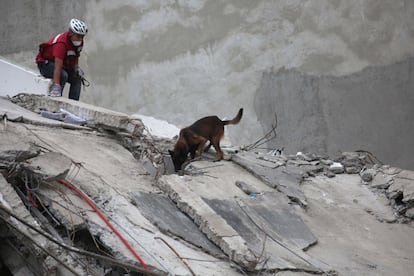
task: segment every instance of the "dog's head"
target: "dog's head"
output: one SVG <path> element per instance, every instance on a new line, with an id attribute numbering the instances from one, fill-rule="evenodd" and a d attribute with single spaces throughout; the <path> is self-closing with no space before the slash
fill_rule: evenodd
<path id="1" fill-rule="evenodd" d="M 185 161 L 187 160 L 188 152 L 179 150 L 180 149 L 175 148 L 174 151 L 169 150 L 169 153 L 172 159 L 174 166 L 176 172 L 180 171 L 183 168 L 181 168 Z"/>

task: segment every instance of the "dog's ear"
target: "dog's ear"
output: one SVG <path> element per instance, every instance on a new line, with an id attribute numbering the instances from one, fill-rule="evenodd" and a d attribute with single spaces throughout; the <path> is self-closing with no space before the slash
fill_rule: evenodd
<path id="1" fill-rule="evenodd" d="M 168 150 L 169 153 L 172 158 L 174 155 L 174 151 Z"/>

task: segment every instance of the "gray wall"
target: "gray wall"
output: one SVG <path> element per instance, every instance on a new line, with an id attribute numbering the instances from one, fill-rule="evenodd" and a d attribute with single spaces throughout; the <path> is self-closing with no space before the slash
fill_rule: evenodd
<path id="1" fill-rule="evenodd" d="M 0 29 L 0 54 L 4 56 L 26 51 L 33 52 L 33 48 L 37 50 L 36 46 L 45 40 L 49 39 L 54 33 L 60 33 L 68 28 L 69 20 L 74 17 L 83 17 L 85 9 L 85 3 L 82 1 L 65 1 L 43 0 L 21 0 L 17 1 L 7 0 L 1 0 L 0 16 L 3 20 Z M 31 60 L 34 62 L 34 58 Z"/>
<path id="2" fill-rule="evenodd" d="M 341 150 L 370 149 L 385 162 L 414 169 L 414 162 L 407 144 L 414 139 L 412 131 L 400 131 L 412 122 L 410 91 L 413 82 L 400 83 L 402 74 L 411 77 L 411 59 L 414 55 L 414 1 L 408 0 L 255 0 L 200 0 L 86 1 L 81 4 L 76 1 L 38 1 L 7 1 L 0 12 L 5 23 L 0 29 L 5 38 L 0 41 L 0 54 L 35 69 L 33 62 L 38 43 L 65 29 L 70 18 L 77 17 L 85 20 L 90 28 L 81 62 L 92 84 L 81 96 L 82 101 L 129 113 L 140 113 L 166 120 L 179 126 L 185 126 L 202 116 L 213 114 L 230 119 L 242 105 L 245 109 L 245 116 L 240 125 L 227 127 L 227 134 L 235 145 L 251 144 L 270 128 L 269 122 L 276 111 L 279 121 L 277 143 L 269 146 L 283 146 L 293 152 L 300 150 L 336 152 Z M 379 126 L 386 135 L 374 135 L 368 144 L 369 133 L 376 134 Z M 401 133 L 395 143 L 390 143 L 389 139 L 397 131 Z M 393 78 L 388 73 L 394 70 Z M 359 112 L 352 112 L 356 106 Z"/>
<path id="3" fill-rule="evenodd" d="M 359 72 L 344 76 L 314 76 L 301 73 L 295 70 L 283 70 L 263 74 L 262 81 L 254 102 L 255 109 L 263 128 L 275 125 L 275 114 L 277 118 L 277 138 L 269 143 L 270 147 L 278 148 L 283 147 L 289 152 L 302 151 L 308 152 L 327 153 L 334 156 L 342 151 L 365 150 L 371 152 L 381 161 L 404 167 L 414 168 L 414 149 L 413 145 L 414 131 L 414 95 L 413 91 L 414 83 L 414 59 L 410 58 L 405 61 L 386 66 L 369 67 Z"/>

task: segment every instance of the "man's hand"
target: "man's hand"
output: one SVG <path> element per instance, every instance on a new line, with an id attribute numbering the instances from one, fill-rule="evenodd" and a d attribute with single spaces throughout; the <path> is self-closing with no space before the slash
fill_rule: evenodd
<path id="1" fill-rule="evenodd" d="M 80 77 L 78 78 L 83 78 L 84 76 L 84 72 L 79 66 L 75 66 L 74 68 L 75 76 Z"/>
<path id="2" fill-rule="evenodd" d="M 62 93 L 62 88 L 60 84 L 53 84 L 50 89 L 50 96 L 55 97 L 60 97 Z"/>

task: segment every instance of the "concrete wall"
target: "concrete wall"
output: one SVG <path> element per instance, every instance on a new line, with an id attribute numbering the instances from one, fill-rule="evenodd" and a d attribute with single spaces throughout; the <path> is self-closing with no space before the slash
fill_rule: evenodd
<path id="1" fill-rule="evenodd" d="M 180 126 L 188 125 L 201 116 L 213 114 L 229 118 L 233 116 L 241 106 L 245 107 L 245 116 L 240 125 L 227 127 L 227 133 L 235 144 L 251 144 L 271 127 L 265 118 L 273 117 L 274 110 L 280 119 L 291 118 L 292 114 L 323 114 L 322 120 L 300 125 L 303 132 L 295 130 L 298 126 L 293 120 L 279 120 L 280 145 L 295 151 L 301 149 L 334 151 L 351 148 L 365 148 L 367 139 L 357 131 L 345 135 L 343 131 L 329 123 L 334 115 L 326 111 L 332 109 L 339 98 L 344 99 L 344 86 L 338 84 L 352 78 L 360 81 L 348 82 L 352 92 L 342 103 L 357 103 L 367 109 L 380 110 L 385 104 L 381 100 L 389 99 L 386 89 L 376 90 L 376 101 L 369 97 L 374 90 L 364 96 L 354 85 L 366 84 L 364 78 L 369 76 L 371 80 L 383 79 L 381 83 L 393 88 L 395 95 L 403 95 L 412 83 L 399 85 L 400 78 L 386 78 L 380 73 L 396 67 L 400 74 L 412 74 L 405 65 L 414 55 L 414 1 L 408 0 L 322 0 L 318 1 L 288 0 L 228 0 L 224 1 L 202 0 L 85 1 L 82 5 L 75 1 L 67 1 L 63 4 L 39 0 L 35 1 L 9 1 L 0 12 L 5 22 L 20 34 L 17 40 L 3 24 L 0 30 L 10 41 L 13 50 L 2 40 L 0 47 L 0 54 L 31 66 L 39 42 L 64 29 L 71 16 L 86 20 L 90 28 L 81 62 L 92 85 L 82 93 L 81 100 L 90 103 L 129 113 L 140 113 L 163 119 Z M 375 154 L 384 156 L 384 162 L 414 168 L 414 162 L 405 149 L 406 145 L 390 145 L 386 150 L 378 137 L 373 143 L 378 143 Z M 321 104 L 306 104 L 309 88 L 302 78 L 325 84 Z M 281 93 L 279 89 L 273 89 L 271 82 L 287 88 L 277 99 L 283 101 L 268 108 L 270 95 Z M 407 97 L 396 97 L 392 100 L 393 110 L 406 110 Z M 401 125 L 408 125 L 412 120 L 412 113 L 397 115 Z M 375 114 L 377 122 L 386 121 L 394 113 Z M 387 123 L 385 132 L 394 133 L 402 128 Z M 406 130 L 404 141 L 413 140 L 412 132 Z M 367 132 L 374 132 L 376 125 L 366 124 Z M 293 84 L 290 75 L 297 76 L 300 85 Z M 331 80 L 337 85 L 327 86 L 325 80 Z M 287 90 L 295 99 L 287 100 Z M 349 126 L 354 125 L 350 117 L 349 121 L 344 118 Z M 373 75 L 363 69 L 370 67 Z M 262 106 L 257 100 L 262 98 Z"/>
<path id="2" fill-rule="evenodd" d="M 0 43 L 0 55 L 11 55 L 28 52 L 30 54 L 36 51 L 39 43 L 50 38 L 55 32 L 59 33 L 68 28 L 69 20 L 73 17 L 78 16 L 82 18 L 85 10 L 85 6 L 84 1 L 65 1 L 43 0 L 21 0 L 17 1 L 9 0 L 1 0 L 0 16 L 2 19 L 2 23 L 0 29 L 1 38 Z M 31 57 L 30 65 L 33 65 L 34 57 Z M 28 64 L 26 59 L 22 61 Z"/>
<path id="3" fill-rule="evenodd" d="M 414 95 L 413 91 L 414 83 L 414 57 L 405 61 L 386 66 L 369 67 L 359 72 L 343 76 L 315 76 L 302 73 L 295 70 L 280 70 L 263 74 L 261 85 L 256 95 L 254 105 L 259 120 L 264 128 L 275 124 L 275 115 L 277 115 L 277 138 L 269 143 L 269 147 L 279 148 L 283 146 L 287 152 L 303 151 L 308 152 L 328 153 L 334 156 L 343 151 L 365 150 L 371 152 L 380 160 L 386 163 L 404 167 L 414 168 L 414 150 L 413 146 L 414 130 Z"/>

